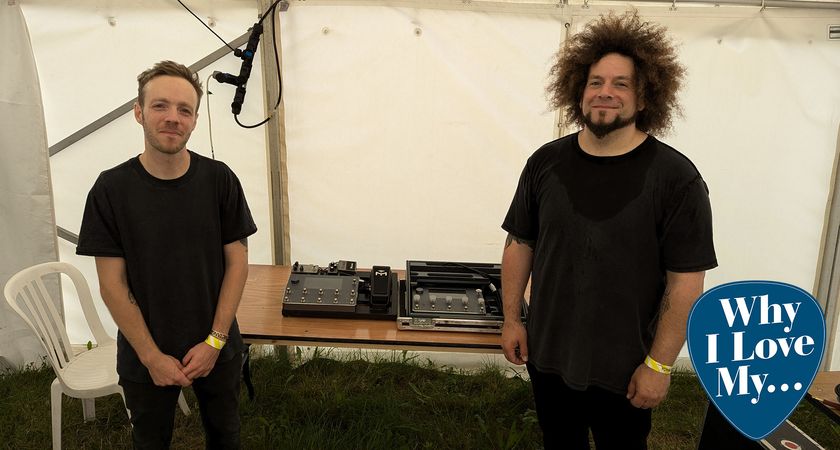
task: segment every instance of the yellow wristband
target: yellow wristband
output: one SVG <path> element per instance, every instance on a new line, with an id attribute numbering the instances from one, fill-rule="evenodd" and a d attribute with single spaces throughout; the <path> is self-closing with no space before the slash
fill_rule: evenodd
<path id="1" fill-rule="evenodd" d="M 670 375 L 672 372 L 672 367 L 658 362 L 648 355 L 645 360 L 645 365 L 655 371 L 663 374 Z"/>
<path id="2" fill-rule="evenodd" d="M 208 335 L 204 342 L 214 348 L 218 350 L 222 349 L 226 342 L 217 338 L 216 337 L 212 335 Z"/>

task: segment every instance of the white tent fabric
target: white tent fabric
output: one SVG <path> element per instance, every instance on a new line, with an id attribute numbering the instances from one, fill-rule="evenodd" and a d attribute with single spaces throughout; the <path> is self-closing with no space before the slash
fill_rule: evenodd
<path id="1" fill-rule="evenodd" d="M 14 273 L 28 266 L 48 261 L 54 261 L 58 258 L 45 124 L 38 77 L 32 53 L 28 31 L 19 5 L 2 4 L 0 8 L 0 39 L 4 44 L 0 49 L 0 116 L 0 212 L 0 290 Z M 42 351 L 40 343 L 22 320 L 9 308 L 5 299 L 0 298 L 0 355 L 11 368 L 18 368 L 41 360 Z M 49 289 L 59 289 L 57 283 Z"/>
<path id="2" fill-rule="evenodd" d="M 552 53 L 560 46 L 564 29 L 562 17 L 554 16 L 406 8 L 402 7 L 294 7 L 284 16 L 283 41 L 285 67 L 290 213 L 292 259 L 322 265 L 338 259 L 356 260 L 362 267 L 385 264 L 404 269 L 406 259 L 420 259 L 491 262 L 500 260 L 503 235 L 499 227 L 522 166 L 524 153 L 552 139 L 555 114 L 547 108 L 542 89 Z"/>

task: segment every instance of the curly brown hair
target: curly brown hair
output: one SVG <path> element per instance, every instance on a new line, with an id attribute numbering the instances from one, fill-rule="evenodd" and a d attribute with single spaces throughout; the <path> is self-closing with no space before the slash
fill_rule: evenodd
<path id="1" fill-rule="evenodd" d="M 639 130 L 653 134 L 666 133 L 671 127 L 673 114 L 681 115 L 681 109 L 677 98 L 686 70 L 677 60 L 676 48 L 669 36 L 665 27 L 649 22 L 642 22 L 635 10 L 619 16 L 611 13 L 589 23 L 584 30 L 568 39 L 556 56 L 556 60 L 549 74 L 549 84 L 546 89 L 552 107 L 561 109 L 569 120 L 582 127 L 585 122 L 580 104 L 591 66 L 609 53 L 617 53 L 631 58 L 634 62 L 636 93 L 638 101 L 645 106 L 636 119 L 636 126 Z"/>
<path id="2" fill-rule="evenodd" d="M 156 63 L 152 68 L 146 70 L 137 76 L 138 85 L 138 101 L 141 107 L 143 106 L 145 93 L 144 88 L 147 83 L 153 79 L 160 76 L 171 76 L 183 78 L 191 84 L 197 93 L 197 102 L 196 109 L 200 104 L 201 98 L 203 93 L 202 86 L 197 74 L 193 72 L 187 67 L 181 64 L 169 60 Z"/>

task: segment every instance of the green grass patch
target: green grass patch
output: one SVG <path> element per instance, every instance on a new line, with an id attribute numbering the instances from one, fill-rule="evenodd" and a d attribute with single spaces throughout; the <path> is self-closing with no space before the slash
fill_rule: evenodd
<path id="1" fill-rule="evenodd" d="M 465 373 L 452 368 L 440 368 L 409 353 L 395 352 L 385 357 L 357 353 L 349 360 L 337 360 L 321 350 L 303 364 L 294 364 L 284 355 L 255 358 L 251 362 L 252 377 L 257 395 L 254 401 L 249 400 L 243 385 L 240 413 L 242 420 L 242 447 L 250 449 L 541 449 L 541 435 L 534 410 L 529 382 L 519 377 L 506 377 L 499 368 L 487 367 L 477 372 Z M 47 366 L 0 376 L 0 448 L 49 448 L 51 444 L 49 390 L 54 374 Z M 654 423 L 649 441 L 651 449 L 692 449 L 696 447 L 706 406 L 705 395 L 694 374 L 675 374 L 667 401 L 653 411 Z M 62 428 L 64 449 L 131 448 L 130 427 L 120 396 L 114 395 L 96 401 L 96 421 L 82 422 L 81 401 L 64 397 Z M 790 419 L 826 448 L 840 449 L 840 428 L 807 402 L 802 402 Z M 173 449 L 197 449 L 205 446 L 196 400 L 188 388 L 185 395 L 194 412 L 188 418 L 177 412 Z"/>

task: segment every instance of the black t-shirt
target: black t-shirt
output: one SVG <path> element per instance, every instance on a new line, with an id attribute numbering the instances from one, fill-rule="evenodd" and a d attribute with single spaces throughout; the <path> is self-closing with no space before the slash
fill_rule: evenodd
<path id="1" fill-rule="evenodd" d="M 517 237 L 535 241 L 528 327 L 529 361 L 540 370 L 560 374 L 571 388 L 582 389 L 593 385 L 624 394 L 634 369 L 643 361 L 652 344 L 667 272 L 690 272 L 707 270 L 717 266 L 712 237 L 712 220 L 707 188 L 695 166 L 681 153 L 651 137 L 627 154 L 611 157 L 598 157 L 587 154 L 579 146 L 576 133 L 544 145 L 528 159 L 502 228 Z"/>
<path id="2" fill-rule="evenodd" d="M 204 340 L 211 330 L 225 269 L 223 246 L 257 232 L 238 178 L 224 163 L 190 152 L 190 167 L 183 176 L 172 180 L 157 179 L 145 170 L 137 157 L 101 173 L 88 195 L 76 251 L 78 255 L 123 257 L 126 263 L 128 283 L 152 337 L 162 352 L 181 360 L 190 348 Z M 117 369 L 120 376 L 134 382 L 152 382 L 151 377 L 124 336 L 119 332 Z M 219 362 L 229 360 L 244 347 L 235 319 L 229 331 L 229 339 L 219 355 Z"/>

